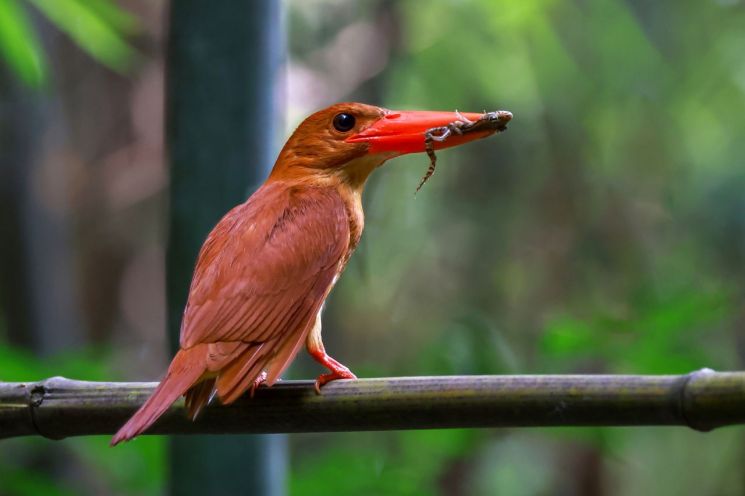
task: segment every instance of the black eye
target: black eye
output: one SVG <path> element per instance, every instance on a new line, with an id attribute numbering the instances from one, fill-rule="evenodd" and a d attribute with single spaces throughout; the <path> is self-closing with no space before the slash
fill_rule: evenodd
<path id="1" fill-rule="evenodd" d="M 355 126 L 356 120 L 354 116 L 350 114 L 346 113 L 339 113 L 334 117 L 333 121 L 333 125 L 335 129 L 341 132 L 346 132 L 350 130 Z"/>

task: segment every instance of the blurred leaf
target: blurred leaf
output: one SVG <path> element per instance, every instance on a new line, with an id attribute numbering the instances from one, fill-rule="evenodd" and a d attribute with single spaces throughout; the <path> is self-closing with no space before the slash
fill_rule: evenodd
<path id="1" fill-rule="evenodd" d="M 113 0 L 72 0 L 82 4 L 81 7 L 88 8 L 92 14 L 107 24 L 120 33 L 127 34 L 136 34 L 139 26 L 136 18 L 121 8 Z"/>
<path id="2" fill-rule="evenodd" d="M 102 0 L 96 0 L 92 2 L 85 0 L 60 0 L 56 1 L 40 0 L 29 0 L 60 29 L 68 34 L 81 48 L 98 61 L 119 72 L 123 72 L 128 69 L 135 55 L 135 51 L 123 38 L 118 30 L 132 30 L 134 26 L 134 21 L 110 2 Z"/>
<path id="3" fill-rule="evenodd" d="M 47 71 L 47 65 L 41 45 L 33 29 L 26 13 L 16 0 L 0 0 L 0 50 L 9 66 L 25 84 L 34 87 L 39 87 L 45 82 Z"/>

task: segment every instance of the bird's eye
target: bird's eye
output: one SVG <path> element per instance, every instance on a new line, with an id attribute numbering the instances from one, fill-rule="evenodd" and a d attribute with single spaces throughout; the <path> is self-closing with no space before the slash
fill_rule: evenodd
<path id="1" fill-rule="evenodd" d="M 355 126 L 356 120 L 354 116 L 350 114 L 346 113 L 339 113 L 334 117 L 333 121 L 333 125 L 335 129 L 341 132 L 346 132 L 350 130 Z"/>

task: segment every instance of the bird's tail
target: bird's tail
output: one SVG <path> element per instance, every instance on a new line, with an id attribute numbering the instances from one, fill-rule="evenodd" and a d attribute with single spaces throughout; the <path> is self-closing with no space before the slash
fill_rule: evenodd
<path id="1" fill-rule="evenodd" d="M 178 352 L 171 363 L 165 376 L 153 393 L 142 406 L 112 438 L 110 445 L 114 446 L 123 441 L 129 440 L 140 434 L 153 424 L 172 404 L 201 378 L 205 372 L 206 368 L 205 359 L 206 351 L 201 344 L 188 349 L 183 349 Z"/>

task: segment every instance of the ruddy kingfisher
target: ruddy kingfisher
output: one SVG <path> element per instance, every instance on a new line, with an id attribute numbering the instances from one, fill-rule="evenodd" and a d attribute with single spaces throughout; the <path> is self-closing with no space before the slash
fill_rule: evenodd
<path id="1" fill-rule="evenodd" d="M 182 394 L 191 419 L 215 396 L 226 405 L 260 385 L 273 386 L 304 344 L 311 356 L 330 371 L 316 378 L 316 390 L 331 380 L 357 378 L 348 368 L 327 354 L 321 338 L 321 308 L 361 239 L 364 223 L 361 195 L 369 174 L 389 159 L 408 153 L 428 152 L 434 163 L 434 150 L 470 142 L 504 129 L 512 115 L 504 110 L 487 114 L 451 112 L 395 111 L 358 103 L 339 103 L 311 115 L 302 122 L 284 145 L 267 180 L 246 202 L 231 209 L 210 232 L 198 256 L 181 325 L 180 347 L 160 384 L 146 402 L 112 438 L 112 446 L 135 437 L 150 427 Z"/>

